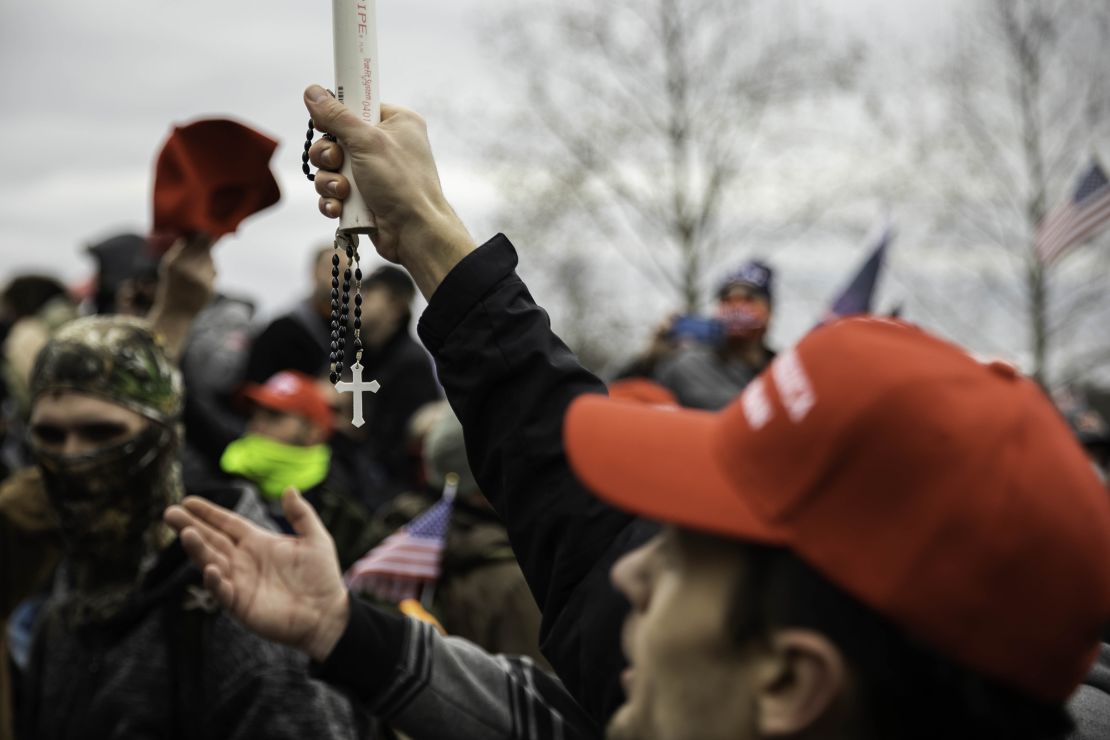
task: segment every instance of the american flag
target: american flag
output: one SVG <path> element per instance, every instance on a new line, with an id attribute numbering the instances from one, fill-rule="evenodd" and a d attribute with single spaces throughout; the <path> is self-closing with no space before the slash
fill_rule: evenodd
<path id="1" fill-rule="evenodd" d="M 1071 248 L 1080 244 L 1095 235 L 1110 219 L 1110 182 L 1096 160 L 1080 180 L 1072 199 L 1055 210 L 1041 222 L 1037 231 L 1035 245 L 1036 256 L 1042 264 L 1047 264 L 1057 259 Z"/>
<path id="2" fill-rule="evenodd" d="M 818 324 L 819 326 L 843 317 L 860 314 L 870 314 L 875 290 L 884 261 L 886 250 L 893 237 L 893 229 L 889 224 L 884 229 L 873 251 L 860 267 L 850 282 L 832 303 Z"/>
<path id="3" fill-rule="evenodd" d="M 349 568 L 344 577 L 349 589 L 369 593 L 382 600 L 398 603 L 406 599 L 417 599 L 424 584 L 436 582 L 440 573 L 441 559 L 453 507 L 458 478 L 450 473 L 441 500 L 387 538 Z"/>

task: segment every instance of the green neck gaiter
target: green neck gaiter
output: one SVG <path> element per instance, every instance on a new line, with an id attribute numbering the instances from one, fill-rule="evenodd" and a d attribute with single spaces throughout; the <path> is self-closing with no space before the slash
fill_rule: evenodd
<path id="1" fill-rule="evenodd" d="M 327 475 L 330 463 L 330 448 L 324 444 L 306 447 L 285 444 L 266 437 L 248 434 L 228 445 L 221 458 L 220 465 L 223 471 L 245 477 L 257 484 L 267 498 L 278 499 L 286 488 L 292 486 L 301 491 L 309 490 L 324 480 Z"/>

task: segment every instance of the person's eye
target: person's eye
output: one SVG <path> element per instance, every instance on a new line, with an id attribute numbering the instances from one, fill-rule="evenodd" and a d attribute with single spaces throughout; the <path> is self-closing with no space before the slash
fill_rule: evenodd
<path id="1" fill-rule="evenodd" d="M 126 434 L 127 429 L 124 425 L 104 423 L 102 424 L 91 424 L 82 426 L 80 431 L 82 436 L 87 440 L 93 442 L 104 442 L 113 440 Z"/>
<path id="2" fill-rule="evenodd" d="M 31 435 L 34 441 L 39 444 L 53 446 L 64 444 L 66 437 L 66 432 L 63 428 L 55 426 L 42 424 L 38 424 L 31 427 Z"/>

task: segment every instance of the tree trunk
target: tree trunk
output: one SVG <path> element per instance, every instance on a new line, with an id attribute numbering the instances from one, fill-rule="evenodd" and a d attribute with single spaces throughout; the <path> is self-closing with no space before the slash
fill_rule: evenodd
<path id="1" fill-rule="evenodd" d="M 1046 365 L 1048 342 L 1048 336 L 1046 312 L 1047 300 L 1047 287 L 1045 277 L 1045 270 L 1034 254 L 1031 260 L 1028 274 L 1030 297 L 1030 320 L 1033 361 L 1033 377 L 1044 388 L 1048 389 Z"/>

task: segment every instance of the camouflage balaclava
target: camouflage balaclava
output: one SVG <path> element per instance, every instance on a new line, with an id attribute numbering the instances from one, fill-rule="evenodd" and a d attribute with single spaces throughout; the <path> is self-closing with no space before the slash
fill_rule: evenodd
<path id="1" fill-rule="evenodd" d="M 144 320 L 127 317 L 99 316 L 75 320 L 60 329 L 38 356 L 31 380 L 32 405 L 48 393 L 73 392 L 97 397 L 136 412 L 150 421 L 144 430 L 129 439 L 80 455 L 66 455 L 31 446 L 42 473 L 48 496 L 57 513 L 67 547 L 75 592 L 80 597 L 87 617 L 110 616 L 163 546 L 173 538 L 160 520 L 165 507 L 181 499 L 181 476 L 178 455 L 181 436 L 179 426 L 183 397 L 181 377 Z"/>

